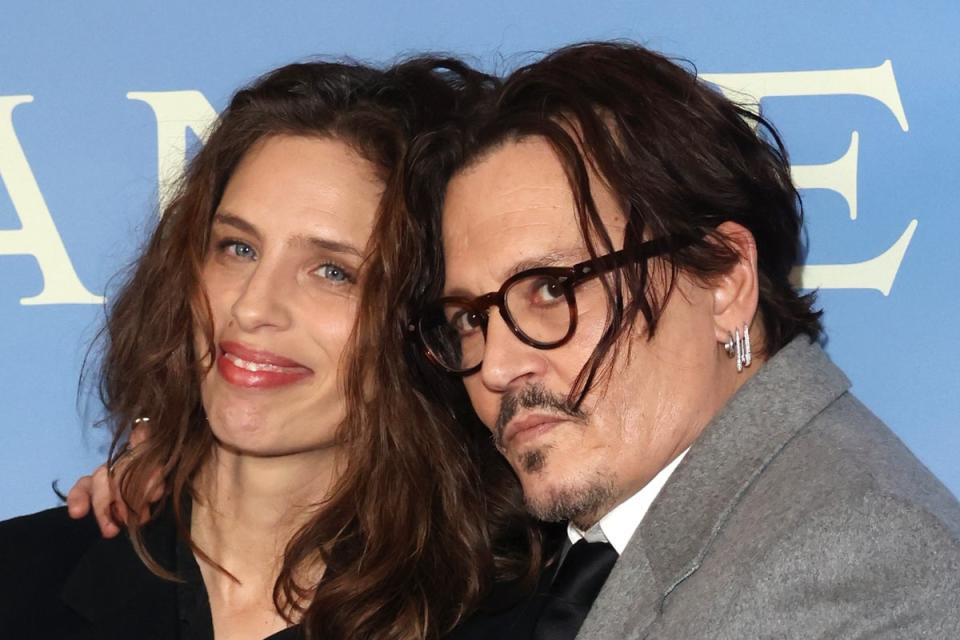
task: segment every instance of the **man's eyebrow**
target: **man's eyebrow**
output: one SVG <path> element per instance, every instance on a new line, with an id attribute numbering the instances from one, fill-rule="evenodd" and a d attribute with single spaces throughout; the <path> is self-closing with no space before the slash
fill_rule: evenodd
<path id="1" fill-rule="evenodd" d="M 585 251 L 581 249 L 570 249 L 550 252 L 542 255 L 522 260 L 512 265 L 502 276 L 501 284 L 511 277 L 523 271 L 545 267 L 563 267 L 572 266 L 582 260 Z M 460 288 L 450 289 L 445 288 L 443 295 L 457 297 L 470 297 L 477 294 L 472 294 Z"/>
<path id="2" fill-rule="evenodd" d="M 566 267 L 578 263 L 582 258 L 583 250 L 563 250 L 561 251 L 556 251 L 532 258 L 525 259 L 514 264 L 509 270 L 504 273 L 504 281 L 520 272 L 532 269 L 546 267 Z"/>

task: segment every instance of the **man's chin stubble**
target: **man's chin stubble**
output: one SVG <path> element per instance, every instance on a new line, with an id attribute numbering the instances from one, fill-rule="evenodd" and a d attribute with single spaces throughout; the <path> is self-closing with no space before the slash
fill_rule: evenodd
<path id="1" fill-rule="evenodd" d="M 615 492 L 613 480 L 598 472 L 594 477 L 575 486 L 564 485 L 557 488 L 551 488 L 542 499 L 533 499 L 525 495 L 526 506 L 531 515 L 543 521 L 550 522 L 571 521 L 584 531 L 597 522 L 615 503 Z M 549 447 L 526 451 L 519 459 L 520 466 L 525 474 L 538 475 L 542 474 L 547 463 Z"/>

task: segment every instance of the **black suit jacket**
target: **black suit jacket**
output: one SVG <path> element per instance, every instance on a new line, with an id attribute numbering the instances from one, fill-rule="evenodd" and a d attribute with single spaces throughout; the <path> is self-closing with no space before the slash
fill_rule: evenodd
<path id="1" fill-rule="evenodd" d="M 176 584 L 159 578 L 150 572 L 136 554 L 126 535 L 107 540 L 101 538 L 94 519 L 72 520 L 62 507 L 0 523 L 0 565 L 3 577 L 0 581 L 0 638 L 17 638 L 70 640 L 93 639 L 169 639 L 180 637 Z M 175 567 L 176 540 L 171 523 L 161 521 L 147 530 L 145 540 L 158 561 L 165 567 Z"/>

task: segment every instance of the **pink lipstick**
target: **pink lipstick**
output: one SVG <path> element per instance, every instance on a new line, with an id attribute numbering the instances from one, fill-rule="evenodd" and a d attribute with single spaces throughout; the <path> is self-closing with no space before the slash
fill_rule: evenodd
<path id="1" fill-rule="evenodd" d="M 220 342 L 217 367 L 220 374 L 229 384 L 250 389 L 271 389 L 296 383 L 313 375 L 313 371 L 300 363 L 268 351 L 251 348 L 236 342 Z"/>

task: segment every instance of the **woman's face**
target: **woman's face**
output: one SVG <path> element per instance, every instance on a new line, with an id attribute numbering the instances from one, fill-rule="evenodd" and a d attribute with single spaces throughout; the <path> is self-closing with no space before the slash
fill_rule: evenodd
<path id="1" fill-rule="evenodd" d="M 213 433 L 223 447 L 258 456 L 290 455 L 332 446 L 344 414 L 344 395 L 341 385 L 342 357 L 355 320 L 360 289 L 359 273 L 384 186 L 372 165 L 341 141 L 279 134 L 259 141 L 246 154 L 231 177 L 212 222 L 211 237 L 201 278 L 211 306 L 214 343 L 209 349 L 215 361 L 201 382 L 202 401 Z M 197 336 L 198 354 L 209 352 L 205 337 Z"/>

